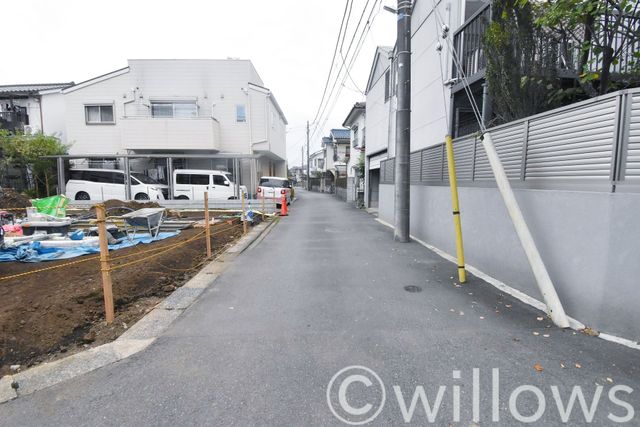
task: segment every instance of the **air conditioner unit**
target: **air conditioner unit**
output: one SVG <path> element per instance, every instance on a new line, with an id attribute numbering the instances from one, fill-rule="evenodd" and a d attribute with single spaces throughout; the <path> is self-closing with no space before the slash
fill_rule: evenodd
<path id="1" fill-rule="evenodd" d="M 30 125 L 24 125 L 24 126 L 23 130 L 24 134 L 30 135 L 34 133 L 35 129 Z"/>

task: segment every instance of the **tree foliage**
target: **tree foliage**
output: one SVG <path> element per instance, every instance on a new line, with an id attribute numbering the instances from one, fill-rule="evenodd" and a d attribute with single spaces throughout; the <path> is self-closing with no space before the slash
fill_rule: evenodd
<path id="1" fill-rule="evenodd" d="M 564 46 L 576 46 L 578 51 L 577 61 L 566 61 L 567 66 L 578 74 L 581 87 L 590 97 L 601 95 L 625 85 L 635 85 L 639 84 L 640 58 L 640 18 L 639 11 L 640 2 L 636 0 L 548 0 L 539 4 L 540 9 L 536 23 L 542 28 L 547 29 L 548 34 Z M 612 83 L 611 75 L 617 65 L 622 74 L 616 85 Z M 570 58 L 570 54 L 566 51 L 566 56 Z"/>
<path id="2" fill-rule="evenodd" d="M 492 21 L 489 25 L 484 38 L 485 53 L 487 58 L 486 79 L 493 102 L 494 113 L 498 122 L 505 122 L 528 116 L 578 100 L 596 96 L 621 88 L 640 85 L 640 0 L 492 0 Z"/>
<path id="3" fill-rule="evenodd" d="M 531 3 L 523 3 L 519 0 L 495 0 L 492 4 L 492 20 L 487 29 L 484 39 L 485 54 L 487 59 L 486 78 L 493 103 L 493 112 L 499 123 L 506 122 L 537 113 L 549 107 L 548 90 L 557 86 L 557 71 L 555 65 L 557 59 L 552 51 L 542 49 L 542 44 L 539 42 L 543 35 L 536 23 L 535 8 Z"/>
<path id="4" fill-rule="evenodd" d="M 68 145 L 63 145 L 58 138 L 40 133 L 30 134 L 18 133 L 14 134 L 0 128 L 0 149 L 1 153 L 0 164 L 0 173 L 4 174 L 11 167 L 27 170 L 33 181 L 34 196 L 50 196 L 55 188 L 56 169 L 54 160 L 46 157 L 47 156 L 67 154 Z"/>

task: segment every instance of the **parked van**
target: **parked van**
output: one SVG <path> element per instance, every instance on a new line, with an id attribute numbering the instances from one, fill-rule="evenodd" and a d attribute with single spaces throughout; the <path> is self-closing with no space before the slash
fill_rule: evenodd
<path id="1" fill-rule="evenodd" d="M 209 199 L 223 199 L 225 200 L 238 198 L 237 194 L 243 193 L 247 196 L 247 189 L 244 185 L 239 186 L 240 192 L 237 192 L 237 186 L 232 180 L 229 172 L 216 170 L 176 169 L 173 173 L 173 193 L 174 199 L 193 200 L 204 200 L 204 193 L 208 192 Z"/>
<path id="2" fill-rule="evenodd" d="M 70 169 L 70 178 L 66 185 L 66 196 L 75 200 L 92 200 L 125 199 L 125 173 L 121 170 L 99 169 Z M 149 177 L 143 174 L 135 172 L 131 172 L 131 196 L 136 200 L 164 200 L 168 195 L 168 186 L 160 183 Z"/>

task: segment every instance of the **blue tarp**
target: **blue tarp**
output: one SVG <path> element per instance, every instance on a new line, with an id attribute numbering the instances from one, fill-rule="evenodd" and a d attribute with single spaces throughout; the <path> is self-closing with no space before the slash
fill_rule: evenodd
<path id="1" fill-rule="evenodd" d="M 22 245 L 16 248 L 4 249 L 0 249 L 0 262 L 10 262 L 14 261 L 25 262 L 37 262 L 48 261 L 72 258 L 88 254 L 92 254 L 99 253 L 99 246 L 80 246 L 72 248 L 55 248 L 49 247 L 45 248 L 41 247 L 41 243 L 37 241 Z M 180 232 L 160 232 L 155 240 L 148 234 L 138 234 L 131 240 L 125 238 L 121 243 L 109 245 L 110 250 L 122 249 L 140 244 L 147 244 L 156 240 L 160 240 L 176 236 Z"/>

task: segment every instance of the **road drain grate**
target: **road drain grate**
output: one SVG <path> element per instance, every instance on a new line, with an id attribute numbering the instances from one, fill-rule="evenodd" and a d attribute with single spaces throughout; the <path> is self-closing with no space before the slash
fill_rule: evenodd
<path id="1" fill-rule="evenodd" d="M 413 285 L 409 285 L 404 287 L 404 290 L 411 293 L 417 293 L 422 291 L 422 288 L 418 286 Z"/>

